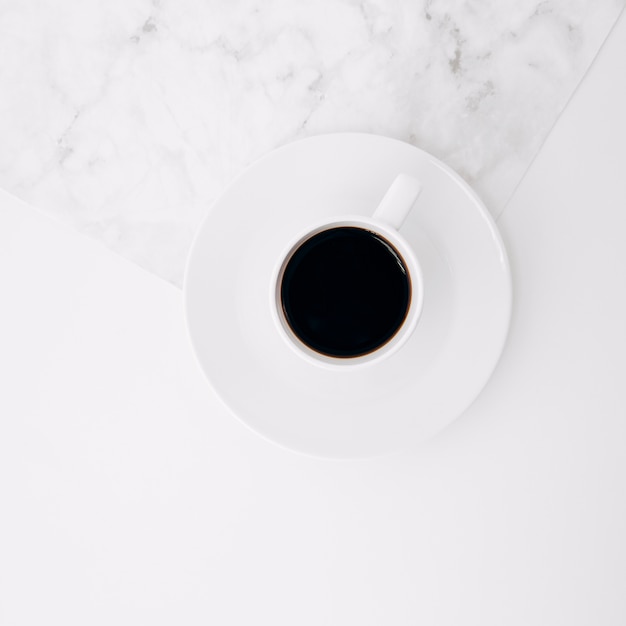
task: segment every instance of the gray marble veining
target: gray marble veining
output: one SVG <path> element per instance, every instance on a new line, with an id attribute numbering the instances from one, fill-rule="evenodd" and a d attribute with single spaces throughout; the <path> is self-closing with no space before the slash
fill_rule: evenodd
<path id="1" fill-rule="evenodd" d="M 390 135 L 428 150 L 453 167 L 473 185 L 495 216 L 500 213 L 624 6 L 624 0 L 272 0 L 57 0 L 6 0 L 0 4 L 0 185 L 173 283 L 180 284 L 187 251 L 198 222 L 227 182 L 258 156 L 286 142 L 318 133 L 353 130 Z"/>

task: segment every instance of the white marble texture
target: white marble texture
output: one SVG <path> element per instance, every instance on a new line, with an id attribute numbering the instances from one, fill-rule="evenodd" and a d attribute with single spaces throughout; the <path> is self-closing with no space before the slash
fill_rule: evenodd
<path id="1" fill-rule="evenodd" d="M 313 134 L 351 130 L 391 135 L 430 151 L 459 171 L 479 192 L 495 215 L 499 214 L 623 8 L 622 0 L 188 0 L 0 0 L 0 185 L 175 284 L 179 284 L 192 235 L 212 200 L 248 163 L 274 147 Z"/>

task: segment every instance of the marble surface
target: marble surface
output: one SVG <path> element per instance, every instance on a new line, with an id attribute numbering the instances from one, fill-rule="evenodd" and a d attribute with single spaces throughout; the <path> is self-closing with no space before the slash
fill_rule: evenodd
<path id="1" fill-rule="evenodd" d="M 302 0 L 108 0 L 3 0 L 0 4 L 0 186 L 71 225 L 174 284 L 180 284 L 188 247 L 200 220 L 225 185 L 255 158 L 286 142 L 318 133 L 352 130 L 384 134 L 410 142 L 437 155 L 463 175 L 482 196 L 495 216 L 500 213 L 624 6 L 624 0 L 323 0 L 309 3 Z"/>

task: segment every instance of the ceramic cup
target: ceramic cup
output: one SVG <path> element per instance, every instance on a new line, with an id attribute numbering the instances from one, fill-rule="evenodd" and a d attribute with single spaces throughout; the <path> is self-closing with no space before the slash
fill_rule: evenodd
<path id="1" fill-rule="evenodd" d="M 312 225 L 292 240 L 279 258 L 271 281 L 270 306 L 277 331 L 292 350 L 312 364 L 323 367 L 346 369 L 377 363 L 388 358 L 406 342 L 418 323 L 423 303 L 423 280 L 420 265 L 411 247 L 399 231 L 420 193 L 421 185 L 414 177 L 401 173 L 395 179 L 371 217 L 356 215 L 337 216 Z M 346 336 L 360 337 L 359 332 L 364 329 L 363 337 L 371 333 L 378 339 L 363 349 L 350 348 L 340 355 L 341 349 L 320 347 L 320 342 L 313 339 L 316 327 L 326 328 L 326 323 L 335 325 L 335 338 L 342 340 L 341 329 L 346 327 Z M 384 334 L 376 334 L 369 324 L 378 332 L 377 322 L 384 313 L 391 321 Z M 340 321 L 324 319 L 329 311 L 339 316 Z M 300 318 L 305 320 L 307 327 L 304 331 Z M 397 304 L 389 305 L 386 299 Z"/>

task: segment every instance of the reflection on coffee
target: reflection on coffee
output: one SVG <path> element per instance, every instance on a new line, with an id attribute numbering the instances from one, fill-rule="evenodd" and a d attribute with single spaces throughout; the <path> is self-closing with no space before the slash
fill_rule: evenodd
<path id="1" fill-rule="evenodd" d="M 281 283 L 281 302 L 285 317 L 294 334 L 308 347 L 324 355 L 342 358 L 363 356 L 381 347 L 391 339 L 402 325 L 408 312 L 411 296 L 411 284 L 404 261 L 394 247 L 381 236 L 364 228 L 352 227 L 335 227 L 321 232 L 309 238 L 298 247 L 287 262 Z"/>

